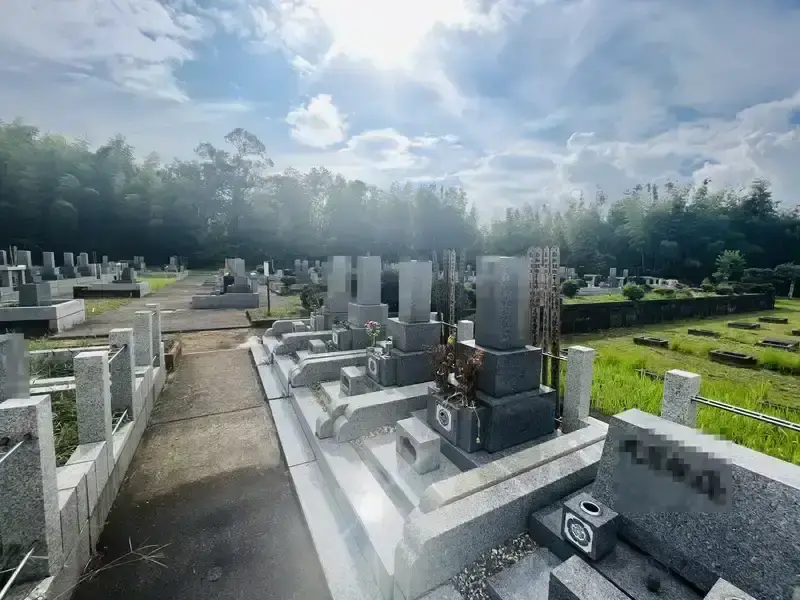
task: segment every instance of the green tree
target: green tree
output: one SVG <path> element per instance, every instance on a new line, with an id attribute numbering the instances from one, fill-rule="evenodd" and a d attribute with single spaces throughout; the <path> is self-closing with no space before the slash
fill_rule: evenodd
<path id="1" fill-rule="evenodd" d="M 717 258 L 715 262 L 717 270 L 714 274 L 715 279 L 719 282 L 725 282 L 738 280 L 743 273 L 746 266 L 746 262 L 744 257 L 739 250 L 724 250 Z"/>

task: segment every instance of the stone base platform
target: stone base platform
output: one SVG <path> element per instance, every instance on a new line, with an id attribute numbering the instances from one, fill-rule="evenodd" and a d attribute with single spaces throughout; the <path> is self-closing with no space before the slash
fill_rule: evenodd
<path id="1" fill-rule="evenodd" d="M 70 300 L 62 302 L 56 302 L 50 305 L 25 307 L 11 306 L 0 307 L 0 328 L 7 332 L 17 332 L 29 335 L 40 335 L 65 331 L 86 321 L 84 300 Z"/>
<path id="2" fill-rule="evenodd" d="M 73 287 L 73 297 L 82 299 L 91 298 L 109 298 L 116 297 L 139 298 L 148 296 L 151 293 L 150 284 L 144 280 L 140 282 L 124 283 L 120 282 L 106 283 L 99 283 L 91 285 L 77 285 Z"/>
<path id="3" fill-rule="evenodd" d="M 229 293 L 218 295 L 200 295 L 192 296 L 190 305 L 192 309 L 238 309 L 257 308 L 260 306 L 258 293 Z"/>

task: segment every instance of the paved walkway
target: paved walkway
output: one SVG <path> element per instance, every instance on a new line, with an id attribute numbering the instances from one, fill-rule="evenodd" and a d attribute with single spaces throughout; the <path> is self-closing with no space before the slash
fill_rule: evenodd
<path id="1" fill-rule="evenodd" d="M 136 299 L 117 310 L 107 312 L 93 317 L 88 315 L 87 322 L 52 337 L 106 336 L 111 328 L 131 326 L 134 312 L 145 309 L 147 303 L 160 303 L 162 312 L 162 331 L 166 333 L 250 327 L 244 309 L 208 310 L 191 310 L 190 303 L 192 295 L 208 293 L 211 288 L 201 286 L 209 274 L 197 273 L 143 298 Z M 271 306 L 277 308 L 283 303 L 287 302 L 287 297 L 281 297 L 271 294 Z M 266 298 L 262 297 L 262 306 L 266 306 Z M 262 285 L 262 296 L 266 288 Z"/>
<path id="2" fill-rule="evenodd" d="M 229 349 L 209 351 L 201 333 L 191 335 L 179 367 L 162 394 L 110 514 L 97 549 L 101 556 L 89 569 L 99 569 L 140 546 L 163 546 L 163 566 L 143 560 L 101 571 L 77 587 L 75 600 L 324 600 L 330 596 L 281 452 L 272 418 L 247 349 L 238 348 L 242 335 L 231 331 Z M 215 332 L 212 347 L 218 347 L 223 332 Z"/>

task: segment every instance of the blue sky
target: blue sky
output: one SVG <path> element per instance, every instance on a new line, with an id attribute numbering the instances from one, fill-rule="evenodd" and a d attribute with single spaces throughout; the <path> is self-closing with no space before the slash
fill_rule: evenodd
<path id="1" fill-rule="evenodd" d="M 526 202 L 558 204 L 581 193 L 593 196 L 598 185 L 612 197 L 638 182 L 711 180 L 713 186 L 745 185 L 755 177 L 767 177 L 785 204 L 800 204 L 800 3 L 788 0 L 28 0 L 7 5 L 0 28 L 0 119 L 21 117 L 47 130 L 100 143 L 119 131 L 144 155 L 153 149 L 165 160 L 189 157 L 200 140 L 222 145 L 222 136 L 235 127 L 245 127 L 261 137 L 278 169 L 321 166 L 380 186 L 397 181 L 438 181 L 463 185 L 486 219 Z"/>

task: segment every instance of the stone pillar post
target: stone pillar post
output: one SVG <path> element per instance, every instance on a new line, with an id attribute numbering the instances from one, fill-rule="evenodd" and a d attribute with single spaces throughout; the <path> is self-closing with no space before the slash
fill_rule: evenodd
<path id="1" fill-rule="evenodd" d="M 9 455 L 0 454 L 0 487 L 3 491 L 0 506 L 0 528 L 4 549 L 15 547 L 24 555 L 33 547 L 36 558 L 30 559 L 20 574 L 18 582 L 40 579 L 57 573 L 63 561 L 63 555 L 51 403 L 49 394 L 30 398 L 13 398 L 0 402 L 0 435 L 7 438 L 6 452 L 12 451 L 18 442 L 24 442 Z M 11 568 L 17 567 L 13 562 Z"/>
<path id="2" fill-rule="evenodd" d="M 152 327 L 152 342 L 153 352 L 156 359 L 155 366 L 163 366 L 164 362 L 163 358 L 162 337 L 162 328 L 160 304 L 156 303 L 149 304 L 146 304 L 146 308 L 153 312 Z"/>
<path id="3" fill-rule="evenodd" d="M 459 320 L 457 326 L 457 337 L 458 341 L 464 341 L 474 339 L 474 322 L 469 320 Z"/>
<path id="4" fill-rule="evenodd" d="M 29 379 L 28 354 L 25 348 L 24 338 L 22 334 L 6 334 L 0 336 L 0 402 L 10 398 L 21 398 L 28 397 L 30 388 Z"/>
<path id="5" fill-rule="evenodd" d="M 666 373 L 664 383 L 664 394 L 662 405 L 661 416 L 666 419 L 692 428 L 696 427 L 697 404 L 691 399 L 700 393 L 701 376 L 693 373 L 681 370 L 671 370 Z"/>
<path id="6" fill-rule="evenodd" d="M 128 409 L 132 419 L 136 419 L 141 408 L 134 403 L 135 391 L 134 335 L 132 328 L 112 329 L 109 333 L 109 343 L 111 347 L 123 348 L 110 364 L 111 390 L 111 400 L 112 414 Z"/>
<path id="7" fill-rule="evenodd" d="M 76 390 L 76 397 L 79 444 L 88 444 L 105 441 L 110 451 L 113 465 L 113 446 L 111 396 L 111 386 L 108 357 L 108 352 L 104 350 L 78 353 L 73 360 Z"/>
<path id="8" fill-rule="evenodd" d="M 153 313 L 149 311 L 136 311 L 134 318 L 134 328 L 135 365 L 138 367 L 148 367 L 152 366 L 153 360 Z"/>
<path id="9" fill-rule="evenodd" d="M 590 348 L 581 346 L 572 346 L 568 349 L 565 393 L 563 402 L 562 423 L 562 431 L 566 433 L 581 428 L 583 424 L 589 415 L 591 403 L 591 394 L 593 370 L 594 350 Z"/>

